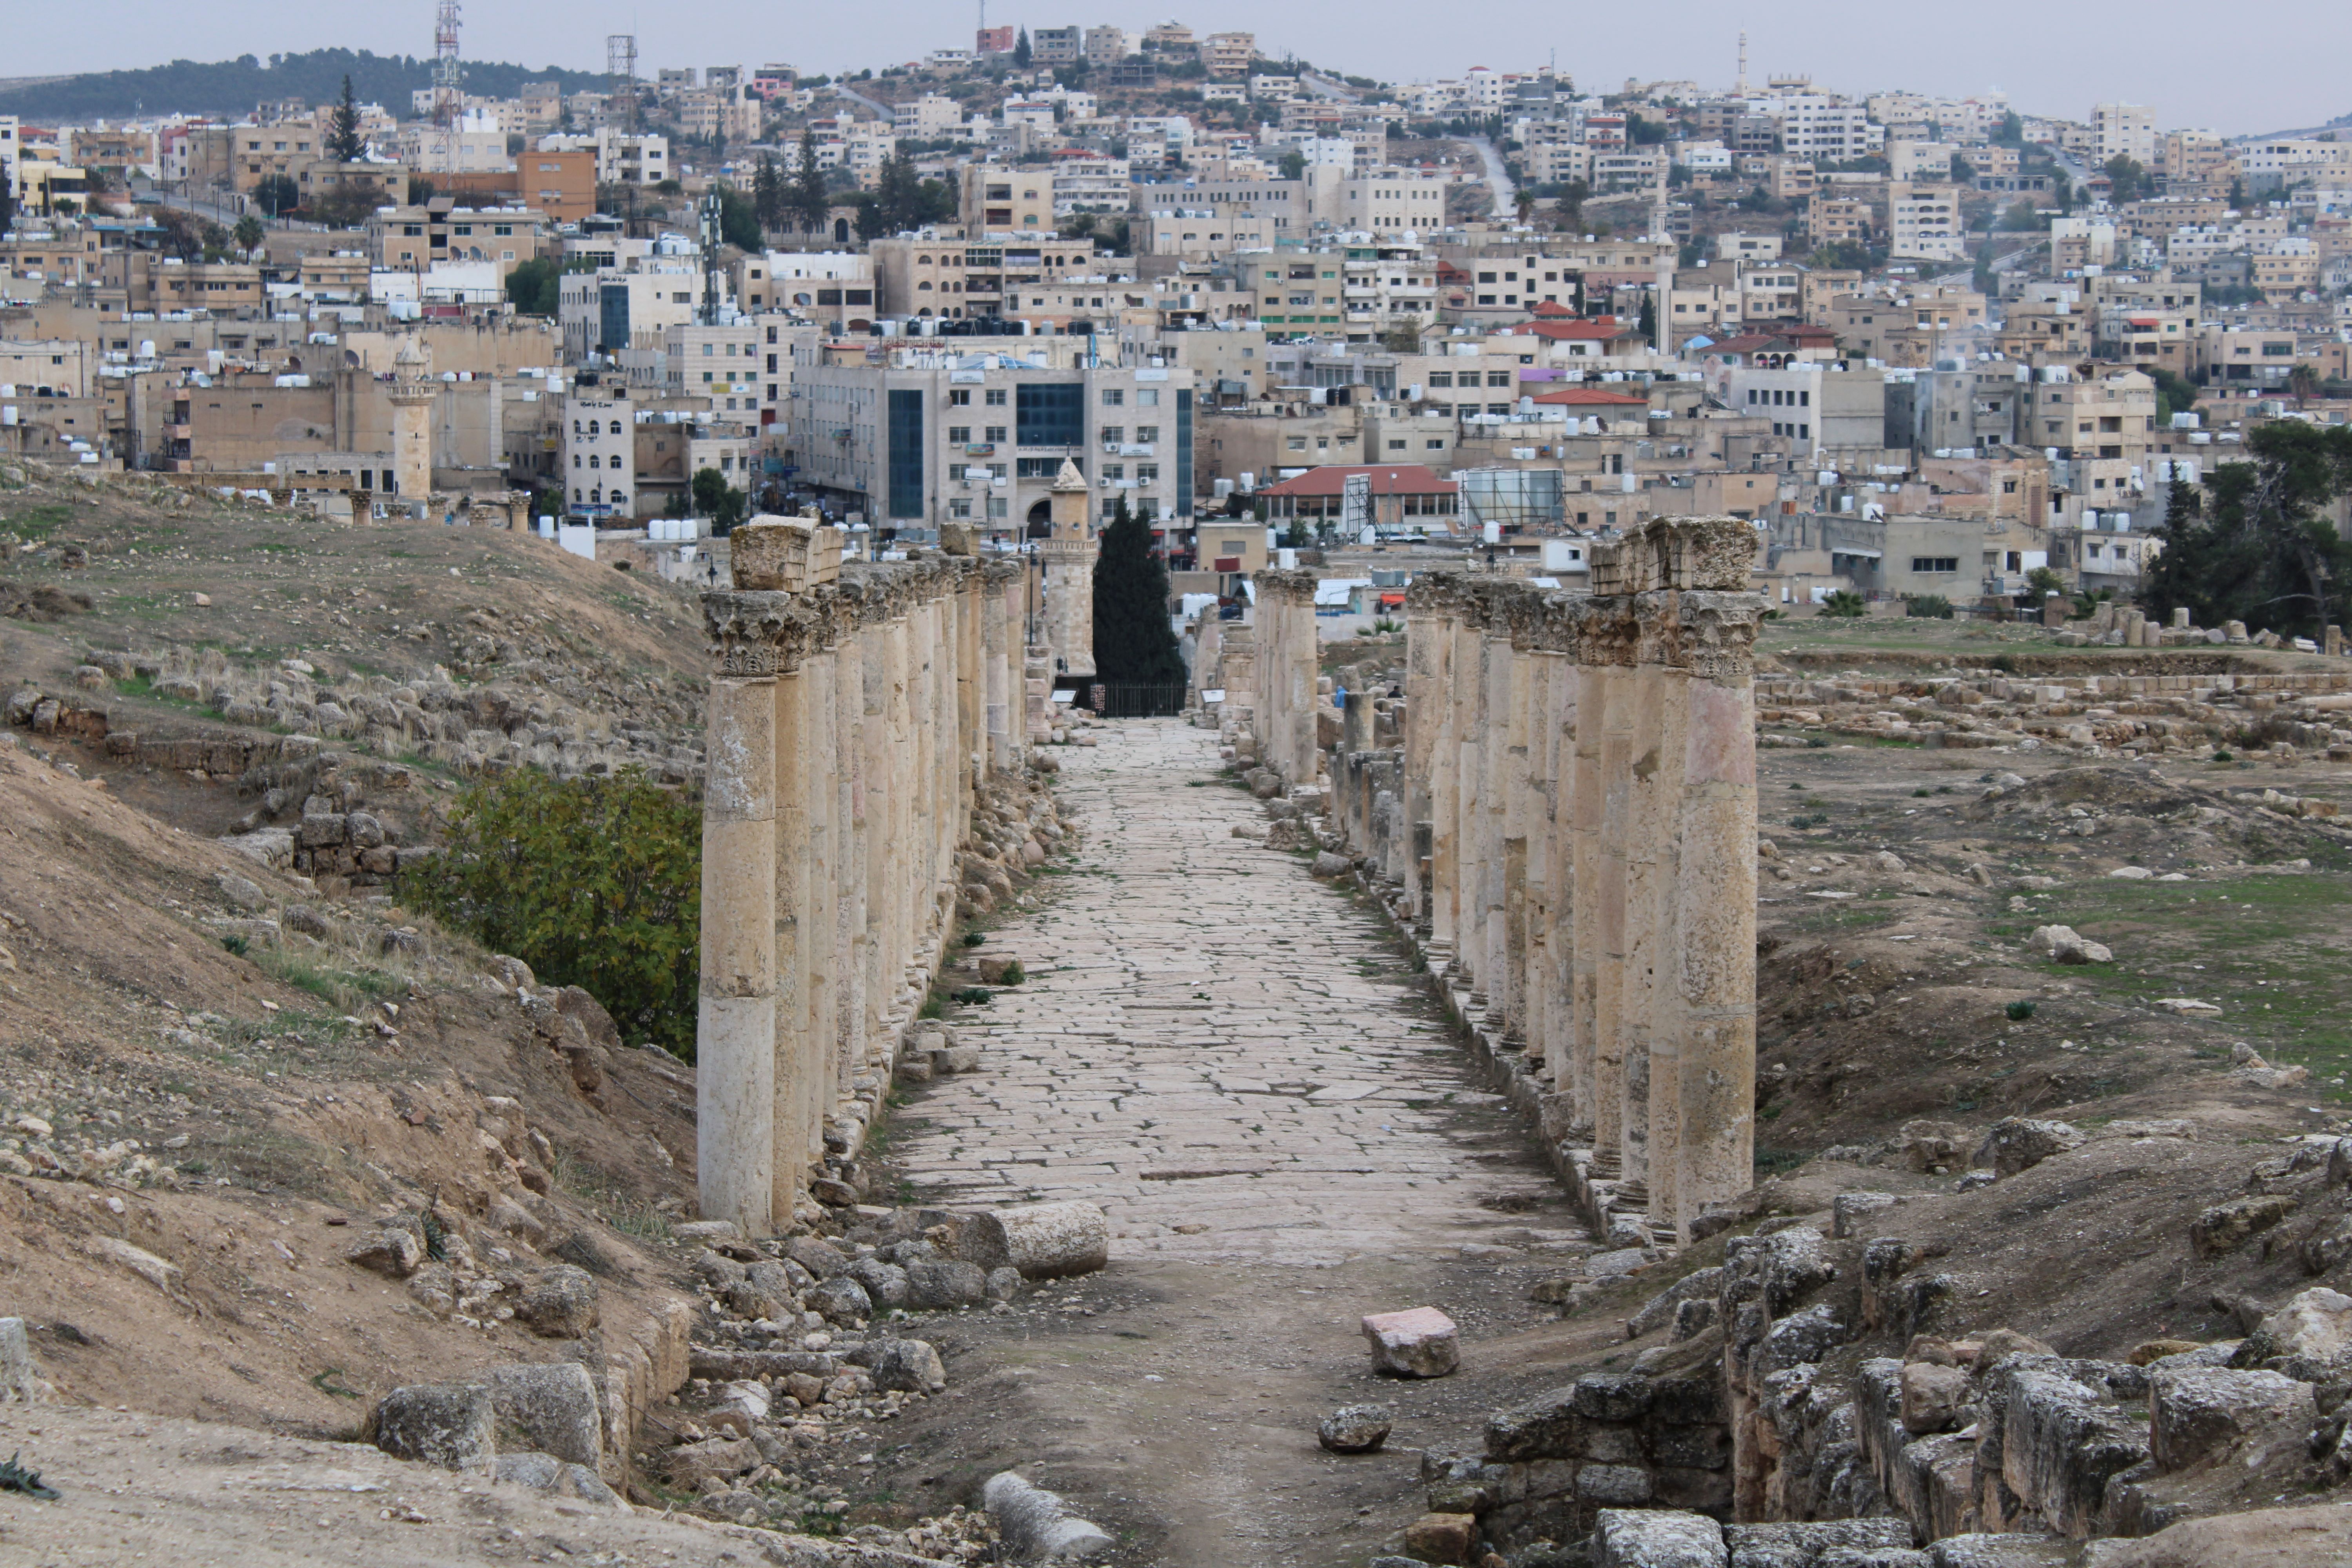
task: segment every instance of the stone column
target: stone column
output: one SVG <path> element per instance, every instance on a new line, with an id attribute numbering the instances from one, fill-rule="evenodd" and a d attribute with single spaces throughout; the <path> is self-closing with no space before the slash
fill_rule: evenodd
<path id="1" fill-rule="evenodd" d="M 1601 730 L 1598 787 L 1599 821 L 1589 894 L 1594 906 L 1593 1111 L 1595 1161 L 1601 1173 L 1615 1178 L 1622 1169 L 1626 1082 L 1624 996 L 1627 961 L 1628 839 L 1633 827 L 1633 786 L 1637 701 L 1632 668 L 1633 633 L 1630 612 L 1621 596 L 1605 602 L 1596 596 L 1595 608 L 1609 616 L 1598 653 Z M 1586 896 L 1587 879 L 1579 875 L 1580 896 Z"/>
<path id="2" fill-rule="evenodd" d="M 985 667 L 984 703 L 989 766 L 998 772 L 1010 771 L 1018 766 L 1013 749 L 1012 697 L 1014 673 L 1009 659 L 1011 637 L 1006 577 L 992 565 L 989 566 L 982 608 L 981 643 Z"/>
<path id="3" fill-rule="evenodd" d="M 1551 1077 L 1553 1092 L 1568 1113 L 1560 1131 L 1573 1123 L 1575 1076 L 1571 1063 L 1574 1024 L 1573 929 L 1576 757 L 1574 735 L 1579 679 L 1562 603 L 1557 597 L 1548 605 L 1541 658 L 1547 670 L 1545 707 L 1538 718 L 1545 733 L 1547 793 L 1542 853 L 1544 894 L 1542 909 L 1536 913 L 1545 953 L 1541 983 L 1530 980 L 1543 998 L 1539 1041 Z"/>
<path id="4" fill-rule="evenodd" d="M 838 1062 L 836 929 L 839 861 L 838 800 L 832 742 L 836 722 L 835 671 L 838 656 L 836 647 L 825 646 L 809 658 L 805 680 L 807 717 L 805 776 L 808 829 L 806 895 L 800 924 L 806 958 L 805 1072 L 809 1091 L 802 1105 L 807 1148 L 813 1156 L 821 1148 L 824 1118 L 834 1108 L 842 1075 Z"/>
<path id="5" fill-rule="evenodd" d="M 701 910 L 701 952 L 697 1026 L 698 1171 L 700 1214 L 706 1218 L 732 1220 L 747 1236 L 771 1236 L 775 1228 L 772 1197 L 775 1001 L 777 984 L 775 911 L 776 784 L 774 732 L 778 677 L 768 675 L 715 677 L 709 698 Z"/>
<path id="6" fill-rule="evenodd" d="M 1395 828 L 1408 908 L 1416 920 L 1427 920 L 1432 898 L 1417 846 L 1420 826 L 1432 818 L 1432 764 L 1438 731 L 1444 636 L 1435 609 L 1433 579 L 1425 574 L 1407 586 L 1406 698 L 1402 722 L 1403 768 L 1400 802 L 1401 818 Z"/>
<path id="7" fill-rule="evenodd" d="M 1319 741 L 1319 648 L 1314 605 L 1315 580 L 1311 574 L 1300 573 L 1301 582 L 1294 586 L 1291 608 L 1292 656 L 1295 662 L 1294 688 L 1297 694 L 1294 721 L 1296 782 L 1311 785 L 1322 773 L 1323 752 Z"/>
<path id="8" fill-rule="evenodd" d="M 863 606 L 860 642 L 864 666 L 862 721 L 859 739 L 868 845 L 864 897 L 866 935 L 864 1027 L 868 1040 L 883 1039 L 896 988 L 889 967 L 889 881 L 895 851 L 892 817 L 901 783 L 892 770 L 889 742 L 888 605 L 878 593 Z"/>
<path id="9" fill-rule="evenodd" d="M 1431 584 L 1430 635 L 1437 651 L 1431 678 L 1429 742 L 1426 769 L 1430 833 L 1426 914 L 1433 945 L 1442 952 L 1452 952 L 1458 939 L 1454 887 L 1457 867 L 1456 813 L 1461 783 L 1458 738 L 1459 707 L 1454 689 L 1462 640 L 1460 626 L 1461 599 L 1457 582 L 1443 578 Z"/>
<path id="10" fill-rule="evenodd" d="M 808 1167 L 820 1152 L 807 1131 L 824 1101 L 811 1058 L 814 1044 L 809 1029 L 810 942 L 807 928 L 811 849 L 808 679 L 797 665 L 791 678 L 779 679 L 774 735 L 777 826 L 774 868 L 775 932 L 779 980 L 776 999 L 772 1183 L 776 1215 L 790 1215 L 798 1204 Z"/>
<path id="11" fill-rule="evenodd" d="M 853 1073 L 864 1063 L 877 1037 L 868 1026 L 866 894 L 870 842 L 863 739 L 865 719 L 866 629 L 855 606 L 846 606 L 837 624 L 837 649 L 835 660 L 835 728 L 831 754 L 838 783 L 838 821 L 841 825 L 837 875 L 835 937 L 837 1095 L 849 1093 Z"/>
<path id="12" fill-rule="evenodd" d="M 1686 696 L 1675 625 L 1675 590 L 1637 595 L 1637 677 L 1642 691 L 1641 734 L 1638 742 L 1628 901 L 1628 1021 L 1627 1179 L 1647 1182 L 1651 1221 L 1661 1229 L 1672 1226 L 1679 1139 L 1678 1037 L 1672 1023 L 1676 1011 L 1672 968 L 1677 910 L 1677 853 Z M 1638 1056 L 1640 1098 L 1631 1093 Z"/>
<path id="13" fill-rule="evenodd" d="M 1763 602 L 1754 594 L 1701 589 L 1681 596 L 1682 640 L 1688 672 L 1676 899 L 1679 947 L 1675 964 L 1679 1142 L 1675 1224 L 1678 1237 L 1688 1239 L 1691 1221 L 1707 1205 L 1727 1202 L 1753 1184 L 1756 980 L 1755 946 L 1757 799 L 1754 738 L 1753 645 Z M 1727 552 L 1746 542 L 1709 519 L 1709 532 Z M 1738 570 L 1700 574 L 1700 582 L 1746 582 L 1745 560 Z"/>
<path id="14" fill-rule="evenodd" d="M 1576 724 L 1572 742 L 1569 799 L 1571 837 L 1569 880 L 1573 895 L 1569 906 L 1570 942 L 1569 1050 L 1573 1126 L 1597 1135 L 1600 1092 L 1598 1038 L 1601 939 L 1602 829 L 1605 815 L 1602 783 L 1608 690 L 1606 654 L 1610 612 L 1597 601 L 1586 597 L 1571 604 L 1569 614 L 1574 665 Z"/>

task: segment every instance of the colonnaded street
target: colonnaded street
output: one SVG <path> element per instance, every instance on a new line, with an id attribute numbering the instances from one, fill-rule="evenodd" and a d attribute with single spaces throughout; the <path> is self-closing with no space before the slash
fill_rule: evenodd
<path id="1" fill-rule="evenodd" d="M 982 1046 L 980 1070 L 916 1087 L 891 1121 L 891 1163 L 923 1201 L 964 1205 L 1085 1198 L 1106 1208 L 1114 1232 L 1110 1269 L 1066 1287 L 1072 1333 L 976 1346 L 993 1449 L 1123 1533 L 1143 1532 L 1138 1561 L 1360 1565 L 1372 1543 L 1402 1525 L 1393 1500 L 1423 1443 L 1475 1434 L 1499 1369 L 1479 1331 L 1523 1331 L 1538 1309 L 1491 1322 L 1495 1269 L 1549 1265 L 1591 1245 L 1523 1131 L 1483 1084 L 1370 901 L 1309 877 L 1306 858 L 1265 847 L 1266 807 L 1221 775 L 1214 734 L 1165 720 L 1106 726 L 1096 749 L 1064 748 L 1057 793 L 1082 834 L 1078 850 L 1039 881 L 1040 907 L 999 920 L 982 952 L 1021 960 L 1030 978 L 954 1020 L 960 1041 Z M 1365 1312 L 1441 1305 L 1464 1321 L 1465 1376 L 1417 1385 L 1371 1377 L 1357 1321 Z M 1399 1414 L 1389 1453 L 1351 1461 L 1320 1452 L 1315 1420 L 1350 1400 L 1386 1400 Z"/>

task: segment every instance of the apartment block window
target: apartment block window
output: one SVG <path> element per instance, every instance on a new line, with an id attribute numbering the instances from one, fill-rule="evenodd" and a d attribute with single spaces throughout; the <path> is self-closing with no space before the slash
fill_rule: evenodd
<path id="1" fill-rule="evenodd" d="M 947 431 L 947 437 L 950 445 L 961 445 L 969 444 L 971 439 L 971 427 L 968 426 L 950 426 Z"/>
<path id="2" fill-rule="evenodd" d="M 955 388 L 949 392 L 949 402 L 951 406 L 968 406 L 971 403 L 971 391 L 967 388 Z"/>
<path id="3" fill-rule="evenodd" d="M 1139 388 L 1136 397 L 1136 402 L 1139 406 L 1158 406 L 1160 403 L 1160 393 L 1157 388 Z"/>
<path id="4" fill-rule="evenodd" d="M 989 426 L 984 427 L 985 432 L 984 440 L 994 443 L 1002 443 L 1007 439 L 1007 426 Z"/>
<path id="5" fill-rule="evenodd" d="M 1136 478 L 1139 483 L 1148 484 L 1156 483 L 1160 476 L 1158 465 L 1151 463 L 1139 463 L 1136 468 Z"/>
<path id="6" fill-rule="evenodd" d="M 1105 425 L 1099 427 L 1100 440 L 1107 446 L 1121 444 L 1125 440 L 1124 426 Z"/>
<path id="7" fill-rule="evenodd" d="M 1506 371 L 1498 372 L 1491 371 L 1486 373 L 1486 384 L 1489 387 L 1498 387 L 1507 388 L 1512 385 L 1512 373 Z"/>
<path id="8" fill-rule="evenodd" d="M 1002 388 L 985 389 L 984 402 L 987 405 L 997 406 L 1006 405 L 1007 400 L 1006 390 Z"/>
<path id="9" fill-rule="evenodd" d="M 1454 384 L 1454 375 L 1452 372 L 1433 372 L 1428 375 L 1427 382 L 1428 385 L 1433 388 L 1438 387 L 1451 388 Z"/>
<path id="10" fill-rule="evenodd" d="M 1919 574 L 1948 574 L 1957 573 L 1958 569 L 1958 559 L 1955 557 L 1913 557 L 1911 561 L 1911 571 Z"/>
<path id="11" fill-rule="evenodd" d="M 1125 397 L 1124 388 L 1104 388 L 1101 395 L 1101 402 L 1104 406 L 1120 406 L 1124 405 Z"/>
<path id="12" fill-rule="evenodd" d="M 1160 427 L 1156 426 L 1138 426 L 1135 430 L 1135 440 L 1140 443 L 1156 443 L 1160 438 Z"/>

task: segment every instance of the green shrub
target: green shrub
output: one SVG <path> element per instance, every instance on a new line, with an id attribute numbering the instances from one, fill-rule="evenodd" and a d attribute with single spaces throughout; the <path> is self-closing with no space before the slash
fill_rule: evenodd
<path id="1" fill-rule="evenodd" d="M 2032 999 L 2011 1001 L 2005 1005 L 2004 1012 L 2009 1019 L 2021 1022 L 2032 1017 L 2038 1005 Z"/>
<path id="2" fill-rule="evenodd" d="M 1822 601 L 1817 613 L 1822 618 L 1861 619 L 1867 612 L 1866 602 L 1860 594 L 1850 590 L 1836 590 Z"/>
<path id="3" fill-rule="evenodd" d="M 1007 986 L 1016 986 L 1022 984 L 1026 979 L 1025 972 L 1019 961 L 1015 960 L 1008 962 L 1003 973 L 999 984 Z"/>
<path id="4" fill-rule="evenodd" d="M 1930 618 L 1953 619 L 1954 608 L 1948 598 L 1937 595 L 1916 595 L 1905 596 L 1906 615 L 1913 618 Z"/>
<path id="5" fill-rule="evenodd" d="M 535 770 L 518 770 L 467 788 L 451 807 L 445 850 L 402 873 L 401 898 L 467 932 L 491 950 L 522 958 L 544 984 L 579 984 L 604 1006 L 629 1044 L 654 1044 L 690 1061 L 694 1052 L 698 972 L 701 826 L 699 804 L 628 772 L 610 779 L 560 781 Z"/>
<path id="6" fill-rule="evenodd" d="M 986 933 L 977 931 L 966 931 L 961 939 L 962 944 L 968 947 L 975 947 L 984 944 L 986 941 Z"/>

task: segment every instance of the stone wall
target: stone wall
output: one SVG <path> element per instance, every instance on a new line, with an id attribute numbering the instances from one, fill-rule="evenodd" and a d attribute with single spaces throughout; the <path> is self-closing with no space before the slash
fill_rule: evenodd
<path id="1" fill-rule="evenodd" d="M 1637 1243 L 1689 1240 L 1694 1221 L 1751 1185 L 1754 1049 L 1755 789 L 1752 647 L 1763 605 L 1745 588 L 1753 544 L 1748 524 L 1728 518 L 1662 520 L 1593 550 L 1591 595 L 1568 595 L 1485 574 L 1427 573 L 1411 584 L 1402 746 L 1378 744 L 1392 733 L 1393 700 L 1351 691 L 1326 760 L 1316 708 L 1310 574 L 1259 574 L 1258 692 L 1250 727 L 1257 758 L 1327 810 L 1328 827 L 1416 935 L 1442 990 L 1499 1058 L 1524 1062 L 1513 1089 L 1531 1096 L 1556 1158 L 1603 1228 Z M 1306 647 L 1303 682 L 1293 671 L 1299 637 Z M 1328 773 L 1328 799 L 1308 789 Z"/>
<path id="2" fill-rule="evenodd" d="M 824 1153 L 855 1152 L 886 1089 L 900 1038 L 924 1002 L 957 914 L 961 851 L 971 838 L 975 802 L 998 773 L 1021 768 L 1028 748 L 1011 695 L 1035 679 L 1015 669 L 1018 565 L 927 552 L 908 563 L 843 568 L 833 580 L 789 589 L 730 588 L 703 595 L 719 668 L 709 689 L 698 1053 L 699 1178 L 702 1215 L 765 1237 L 790 1224 Z"/>

